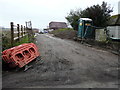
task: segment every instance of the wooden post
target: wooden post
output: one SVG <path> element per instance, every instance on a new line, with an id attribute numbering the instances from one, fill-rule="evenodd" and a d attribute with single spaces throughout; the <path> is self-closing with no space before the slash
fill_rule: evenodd
<path id="1" fill-rule="evenodd" d="M 24 25 L 24 36 L 26 33 L 26 29 Z"/>
<path id="2" fill-rule="evenodd" d="M 10 23 L 11 29 L 11 45 L 13 48 L 14 38 L 14 23 L 12 22 Z"/>
<path id="3" fill-rule="evenodd" d="M 32 42 L 33 40 L 33 36 L 32 25 L 31 21 L 27 22 L 24 23 L 26 23 L 26 27 L 28 35 L 29 41 Z"/>
<path id="4" fill-rule="evenodd" d="M 32 23 L 33 22 L 29 21 L 30 29 L 30 39 L 31 43 L 33 40 L 33 36 L 34 36 L 32 28 Z"/>
<path id="5" fill-rule="evenodd" d="M 21 34 L 23 38 L 23 26 L 21 24 Z"/>
<path id="6" fill-rule="evenodd" d="M 27 29 L 27 22 L 25 22 L 26 26 Z"/>
<path id="7" fill-rule="evenodd" d="M 26 32 L 28 36 L 28 40 L 30 37 L 28 29 L 28 22 L 24 22 L 26 23 Z"/>
<path id="8" fill-rule="evenodd" d="M 20 39 L 20 28 L 19 24 L 17 24 L 17 28 L 18 34 L 18 42 Z"/>
<path id="9" fill-rule="evenodd" d="M 32 31 L 32 24 L 30 20 L 30 27 Z"/>

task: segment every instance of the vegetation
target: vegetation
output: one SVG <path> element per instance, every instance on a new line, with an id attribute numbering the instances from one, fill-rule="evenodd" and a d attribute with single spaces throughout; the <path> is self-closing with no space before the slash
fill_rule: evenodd
<path id="1" fill-rule="evenodd" d="M 11 40 L 11 39 L 5 36 L 3 37 L 2 38 L 2 51 L 3 51 L 12 47 L 10 42 Z M 28 36 L 24 36 L 23 39 L 22 37 L 20 41 L 16 41 L 14 42 L 14 46 L 17 46 L 24 43 L 30 43 Z"/>
<path id="2" fill-rule="evenodd" d="M 51 32 L 50 33 L 50 34 L 54 34 L 65 31 L 68 30 L 66 31 L 73 30 L 72 28 L 64 28 L 62 29 L 55 30 Z"/>
<path id="3" fill-rule="evenodd" d="M 15 42 L 14 46 L 17 46 L 24 43 L 29 43 L 30 42 L 28 36 L 26 36 L 22 38 L 21 39 L 19 42 Z"/>
<path id="4" fill-rule="evenodd" d="M 65 29 L 61 29 L 55 30 L 51 32 L 50 33 L 54 35 L 56 37 L 58 37 L 62 39 L 69 39 L 73 40 L 74 37 L 76 37 L 77 33 L 78 32 L 70 28 L 63 28 Z"/>
<path id="5" fill-rule="evenodd" d="M 2 28 L 4 29 L 0 29 L 0 34 L 2 35 L 2 39 L 1 37 L 2 41 L 1 45 L 2 47 L 2 51 L 3 51 L 12 47 L 11 42 L 11 33 L 10 28 Z M 26 43 L 34 42 L 34 35 L 29 34 L 31 35 L 28 37 L 28 35 L 27 35 L 22 38 L 21 37 L 19 41 L 17 40 L 14 41 L 14 45 L 12 46 L 17 46 L 21 44 Z M 17 37 L 18 34 L 16 33 L 14 33 L 14 37 Z M 16 29 L 13 30 L 18 31 Z M 20 33 L 20 35 L 21 35 L 21 34 Z"/>
<path id="6" fill-rule="evenodd" d="M 81 10 L 82 9 L 75 10 L 71 10 L 67 17 L 65 17 L 70 24 L 73 28 L 73 29 L 78 30 L 78 22 L 79 18 L 91 18 L 93 21 L 93 25 L 99 27 L 105 27 L 106 26 L 111 15 L 110 13 L 114 11 L 113 10 L 110 6 L 108 6 L 106 2 L 104 2 L 103 0 L 102 5 L 97 5 L 99 4 L 95 5 L 94 5 L 90 7 L 85 8 L 87 9 Z"/>
<path id="7" fill-rule="evenodd" d="M 11 42 L 10 38 L 9 38 L 5 36 L 3 37 L 2 38 L 2 51 L 11 47 L 10 40 Z"/>

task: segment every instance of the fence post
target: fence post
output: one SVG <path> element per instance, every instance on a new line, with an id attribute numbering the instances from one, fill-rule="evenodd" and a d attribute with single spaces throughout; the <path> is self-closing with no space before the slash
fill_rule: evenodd
<path id="1" fill-rule="evenodd" d="M 33 40 L 33 35 L 34 37 L 32 29 L 32 25 L 31 21 L 27 22 L 24 23 L 26 23 L 26 27 L 28 35 L 29 41 L 32 42 Z"/>
<path id="2" fill-rule="evenodd" d="M 18 42 L 20 39 L 20 28 L 19 24 L 17 24 L 17 28 L 18 34 Z"/>
<path id="3" fill-rule="evenodd" d="M 23 26 L 21 24 L 21 34 L 23 38 Z"/>
<path id="4" fill-rule="evenodd" d="M 25 25 L 24 27 L 24 36 L 26 32 L 26 30 Z"/>
<path id="5" fill-rule="evenodd" d="M 14 23 L 12 22 L 10 23 L 11 29 L 11 45 L 13 48 L 14 38 Z"/>
<path id="6" fill-rule="evenodd" d="M 30 36 L 30 40 L 32 43 L 33 39 L 33 33 L 32 26 L 32 22 L 31 21 L 27 22 L 29 23 L 30 29 L 29 28 Z"/>

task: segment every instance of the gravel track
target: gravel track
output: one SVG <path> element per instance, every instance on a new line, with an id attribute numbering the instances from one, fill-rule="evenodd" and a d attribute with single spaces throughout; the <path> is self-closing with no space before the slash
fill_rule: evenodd
<path id="1" fill-rule="evenodd" d="M 3 88 L 25 88 L 23 87 L 30 88 L 39 88 L 43 87 L 47 88 L 52 87 L 52 88 L 56 87 L 58 88 L 63 87 L 76 88 L 74 87 L 83 88 L 117 88 L 118 86 L 118 60 L 118 56 L 111 53 L 110 52 L 90 47 L 85 46 L 77 42 L 72 41 L 58 38 L 50 36 L 49 34 L 41 34 L 36 37 L 36 43 L 38 47 L 41 54 L 41 58 L 43 61 L 42 65 L 41 63 L 41 59 L 40 61 L 38 57 L 36 61 L 31 63 L 34 66 L 25 72 L 21 70 L 22 71 L 4 71 L 3 76 Z"/>

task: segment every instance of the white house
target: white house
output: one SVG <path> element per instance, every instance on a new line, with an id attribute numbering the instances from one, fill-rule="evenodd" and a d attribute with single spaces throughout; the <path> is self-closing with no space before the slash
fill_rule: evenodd
<path id="1" fill-rule="evenodd" d="M 120 0 L 118 3 L 118 14 L 120 14 Z"/>
<path id="2" fill-rule="evenodd" d="M 120 14 L 116 15 L 115 15 L 111 17 L 110 22 L 110 23 L 107 28 L 109 36 L 111 39 L 120 40 Z"/>

